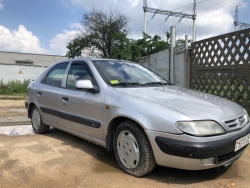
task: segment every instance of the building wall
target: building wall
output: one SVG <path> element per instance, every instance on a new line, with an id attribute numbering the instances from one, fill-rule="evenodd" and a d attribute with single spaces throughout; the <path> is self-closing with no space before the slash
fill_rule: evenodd
<path id="1" fill-rule="evenodd" d="M 49 66 L 55 63 L 66 60 L 69 58 L 65 56 L 48 55 L 38 54 L 21 53 L 7 52 L 0 51 L 0 80 L 3 80 L 3 83 L 8 83 L 8 81 L 15 80 L 23 81 L 24 80 L 30 80 L 34 79 L 39 75 Z"/>
<path id="2" fill-rule="evenodd" d="M 64 56 L 49 55 L 37 54 L 24 53 L 6 52 L 0 51 L 0 64 L 26 64 L 42 66 L 48 66 L 54 63 L 62 61 L 68 59 L 68 57 Z M 26 62 L 28 63 L 25 63 Z M 32 62 L 34 63 L 31 63 Z"/>
<path id="3" fill-rule="evenodd" d="M 0 76 L 0 80 L 2 80 L 5 84 L 9 82 L 9 81 L 16 80 L 22 81 L 27 80 L 32 80 L 34 79 L 42 73 L 46 68 L 41 66 L 37 66 L 21 65 L 14 65 L 0 64 L 0 72 L 1 72 Z"/>

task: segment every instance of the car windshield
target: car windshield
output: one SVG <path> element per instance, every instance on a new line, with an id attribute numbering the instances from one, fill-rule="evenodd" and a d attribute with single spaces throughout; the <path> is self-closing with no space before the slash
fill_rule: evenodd
<path id="1" fill-rule="evenodd" d="M 132 86 L 141 85 L 145 86 L 150 85 L 155 85 L 170 84 L 168 81 L 151 71 L 144 67 L 138 64 L 120 61 L 96 60 L 94 62 L 96 66 L 106 81 L 107 82 L 112 85 L 117 86 L 129 86 L 134 85 Z"/>

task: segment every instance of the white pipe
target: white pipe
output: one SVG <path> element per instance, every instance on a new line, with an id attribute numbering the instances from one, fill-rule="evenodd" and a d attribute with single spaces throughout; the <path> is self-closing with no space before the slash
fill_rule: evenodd
<path id="1" fill-rule="evenodd" d="M 185 35 L 185 50 L 189 49 L 188 48 L 188 35 Z"/>
<path id="2" fill-rule="evenodd" d="M 170 82 L 174 83 L 174 49 L 176 41 L 176 28 L 177 27 L 173 26 L 171 28 L 171 40 L 170 55 Z"/>
<path id="3" fill-rule="evenodd" d="M 144 10 L 144 33 L 146 34 L 147 23 L 146 20 L 146 12 Z"/>
<path id="4" fill-rule="evenodd" d="M 196 25 L 196 19 L 194 17 L 193 22 L 193 37 L 192 35 L 193 42 L 196 42 L 196 27 L 195 29 Z"/>

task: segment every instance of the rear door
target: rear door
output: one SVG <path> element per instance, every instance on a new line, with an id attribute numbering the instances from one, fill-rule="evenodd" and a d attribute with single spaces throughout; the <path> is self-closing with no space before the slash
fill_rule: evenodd
<path id="1" fill-rule="evenodd" d="M 88 90 L 80 90 L 75 88 L 75 82 L 80 79 L 85 80 L 91 80 L 93 84 L 97 84 L 94 76 L 90 68 L 86 62 L 80 61 L 72 62 L 67 77 L 66 83 L 66 87 L 62 90 L 60 98 L 61 104 L 61 115 L 60 115 L 62 123 L 60 124 L 64 127 L 68 129 L 100 140 L 104 140 L 103 135 L 103 104 L 105 95 L 103 95 L 102 90 L 98 93 L 93 93 Z"/>
<path id="2" fill-rule="evenodd" d="M 65 75 L 66 69 L 68 65 L 68 62 L 64 62 L 56 65 L 52 68 L 42 80 L 41 83 L 38 83 L 35 88 L 36 104 L 40 111 L 44 123 L 52 126 L 55 125 L 60 125 L 60 119 L 58 115 L 58 113 L 60 109 L 60 103 L 61 105 L 59 98 L 61 90 L 62 81 Z"/>

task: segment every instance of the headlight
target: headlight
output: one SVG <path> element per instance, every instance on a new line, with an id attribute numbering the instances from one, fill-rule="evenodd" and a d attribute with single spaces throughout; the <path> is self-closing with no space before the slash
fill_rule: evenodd
<path id="1" fill-rule="evenodd" d="M 247 122 L 249 122 L 249 117 L 248 113 L 244 108 L 245 115 L 246 113 Z"/>
<path id="2" fill-rule="evenodd" d="M 180 130 L 188 134 L 201 137 L 204 136 L 210 136 L 224 134 L 225 132 L 225 130 L 217 123 L 213 121 L 187 121 L 185 122 L 177 122 L 176 125 Z"/>

